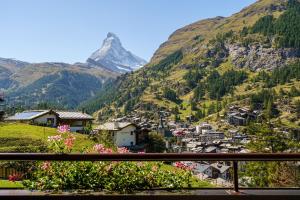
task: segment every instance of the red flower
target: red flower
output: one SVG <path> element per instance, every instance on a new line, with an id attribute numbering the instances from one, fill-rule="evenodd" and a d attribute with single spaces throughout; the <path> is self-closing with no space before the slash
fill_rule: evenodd
<path id="1" fill-rule="evenodd" d="M 75 138 L 74 136 L 70 134 L 65 140 L 64 143 L 68 149 L 71 149 L 72 148 L 74 144 Z"/>
<path id="2" fill-rule="evenodd" d="M 8 180 L 13 182 L 21 180 L 23 176 L 22 174 L 18 174 L 16 173 L 8 176 Z"/>
<path id="3" fill-rule="evenodd" d="M 195 167 L 195 165 L 191 165 L 191 166 L 184 164 L 186 163 L 180 162 L 175 162 L 174 165 L 175 167 L 185 170 L 193 170 Z"/>

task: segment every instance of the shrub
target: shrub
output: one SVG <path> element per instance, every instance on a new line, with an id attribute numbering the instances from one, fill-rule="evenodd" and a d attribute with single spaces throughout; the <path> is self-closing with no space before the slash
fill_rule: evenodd
<path id="1" fill-rule="evenodd" d="M 190 180 L 192 173 L 189 169 L 175 168 L 172 170 L 167 170 L 163 168 L 164 165 L 160 162 L 112 162 L 106 161 L 92 162 L 88 161 L 84 162 L 59 162 L 55 161 L 51 162 L 48 161 L 44 162 L 39 162 L 36 167 L 36 169 L 31 176 L 30 180 L 23 181 L 24 186 L 30 189 L 59 191 L 66 190 L 76 190 L 80 189 L 91 190 L 105 190 L 123 193 L 129 193 L 139 189 L 163 188 L 178 189 L 189 186 Z M 72 148 L 75 139 L 73 135 L 68 132 L 67 128 L 58 135 L 49 137 L 50 148 L 57 153 L 61 153 L 70 152 Z M 85 151 L 103 154 L 104 153 L 110 153 L 114 152 L 112 148 L 107 148 L 101 144 L 96 144 L 93 148 Z M 129 153 L 126 148 L 117 148 L 116 153 Z"/>

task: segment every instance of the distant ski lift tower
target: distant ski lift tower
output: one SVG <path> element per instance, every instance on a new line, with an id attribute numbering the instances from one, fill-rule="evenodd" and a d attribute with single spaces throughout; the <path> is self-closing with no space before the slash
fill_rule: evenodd
<path id="1" fill-rule="evenodd" d="M 4 93 L 1 93 L 0 91 L 0 121 L 3 121 L 5 113 L 4 108 L 5 105 L 4 100 L 5 102 L 4 97 Z"/>

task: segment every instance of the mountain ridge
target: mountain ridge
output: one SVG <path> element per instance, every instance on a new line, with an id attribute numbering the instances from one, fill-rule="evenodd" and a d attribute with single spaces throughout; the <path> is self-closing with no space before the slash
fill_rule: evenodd
<path id="1" fill-rule="evenodd" d="M 105 67 L 107 69 L 121 73 L 124 73 L 133 71 L 138 69 L 147 63 L 146 62 L 146 61 L 133 54 L 129 51 L 124 48 L 119 38 L 113 33 L 109 32 L 103 42 L 101 48 L 95 51 L 87 60 L 87 64 L 92 66 L 96 66 L 100 65 Z"/>
<path id="2" fill-rule="evenodd" d="M 198 21 L 192 23 L 176 30 L 169 36 L 168 40 L 161 45 L 154 54 L 152 58 L 150 63 L 156 63 L 178 49 L 183 47 L 191 42 L 193 42 L 193 38 L 200 35 L 204 37 L 213 38 L 219 32 L 224 32 L 224 29 L 229 29 L 237 31 L 242 30 L 244 21 L 249 25 L 254 24 L 257 19 L 261 16 L 265 15 L 271 12 L 276 16 L 279 16 L 282 11 L 286 9 L 286 5 L 287 0 L 260 0 L 244 8 L 239 12 L 235 13 L 228 17 L 221 17 L 221 16 L 205 19 Z M 215 29 L 215 31 L 211 31 Z"/>

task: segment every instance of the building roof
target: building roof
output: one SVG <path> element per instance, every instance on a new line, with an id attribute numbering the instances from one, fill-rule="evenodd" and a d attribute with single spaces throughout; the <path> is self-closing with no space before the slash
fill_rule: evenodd
<path id="1" fill-rule="evenodd" d="M 229 169 L 231 167 L 229 166 L 223 165 L 218 163 L 214 163 L 210 165 L 212 166 L 212 167 L 216 169 L 221 173 L 223 173 Z"/>
<path id="2" fill-rule="evenodd" d="M 196 164 L 194 170 L 199 173 L 202 173 L 206 171 L 204 170 L 206 170 L 210 167 L 212 166 L 205 164 Z"/>
<path id="3" fill-rule="evenodd" d="M 25 121 L 32 120 L 39 117 L 49 113 L 52 113 L 56 115 L 61 119 L 81 119 L 92 120 L 93 118 L 93 117 L 87 114 L 80 112 L 59 111 L 45 110 L 30 110 L 28 111 L 24 111 L 20 113 L 17 113 L 13 116 L 8 117 L 6 120 L 11 121 Z"/>
<path id="4" fill-rule="evenodd" d="M 72 111 L 56 111 L 56 112 L 59 116 L 60 119 L 76 119 L 89 120 L 93 120 L 93 117 L 85 113 Z"/>
<path id="5" fill-rule="evenodd" d="M 136 126 L 134 123 L 128 122 L 108 122 L 104 124 L 97 127 L 96 130 L 104 130 L 115 131 L 120 130 L 131 125 Z"/>
<path id="6" fill-rule="evenodd" d="M 207 153 L 217 150 L 217 148 L 213 146 L 210 146 L 206 148 L 205 151 Z"/>
<path id="7" fill-rule="evenodd" d="M 9 116 L 11 117 L 6 118 L 6 120 L 11 121 L 22 121 L 31 120 L 36 118 L 42 116 L 51 112 L 54 112 L 50 110 L 31 110 L 29 111 L 24 111 L 20 113 L 17 113 L 13 116 Z"/>

